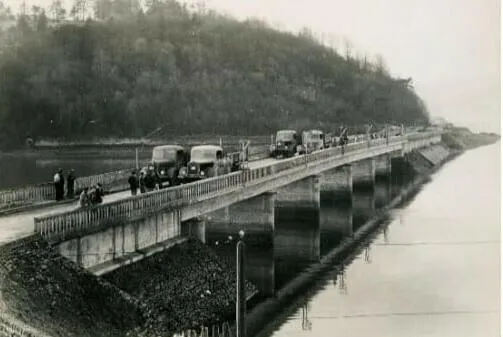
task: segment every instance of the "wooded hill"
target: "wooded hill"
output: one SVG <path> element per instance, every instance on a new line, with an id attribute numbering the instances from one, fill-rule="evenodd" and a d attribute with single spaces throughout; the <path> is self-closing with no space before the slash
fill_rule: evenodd
<path id="1" fill-rule="evenodd" d="M 4 27 L 0 34 L 0 143 L 6 145 L 22 144 L 28 134 L 34 138 L 57 137 L 63 139 L 80 139 L 88 137 L 142 137 L 161 125 L 166 133 L 182 135 L 204 133 L 256 135 L 269 134 L 280 128 L 322 127 L 328 130 L 343 124 L 382 123 L 393 121 L 409 123 L 428 121 L 428 111 L 407 80 L 391 78 L 382 62 L 374 64 L 347 54 L 342 56 L 333 49 L 322 45 L 307 31 L 296 35 L 275 30 L 258 21 L 240 22 L 204 9 L 195 12 L 172 0 L 149 0 L 143 9 L 136 0 L 96 0 L 93 18 L 85 18 L 89 8 L 79 7 L 83 0 L 77 0 L 69 18 L 56 0 L 50 9 L 34 8 L 26 14 L 14 17 L 0 4 L 0 27 Z M 15 19 L 10 26 L 6 22 Z"/>

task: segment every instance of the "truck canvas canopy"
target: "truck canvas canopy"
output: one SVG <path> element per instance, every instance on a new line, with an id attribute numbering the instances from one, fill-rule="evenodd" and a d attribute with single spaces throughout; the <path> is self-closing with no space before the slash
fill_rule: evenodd
<path id="1" fill-rule="evenodd" d="M 296 134 L 296 131 L 292 130 L 280 130 L 282 131 L 278 131 L 276 135 L 276 141 L 289 141 L 293 139 L 295 134 Z"/>
<path id="2" fill-rule="evenodd" d="M 319 142 L 323 140 L 323 132 L 319 130 L 311 130 L 304 133 L 305 138 L 305 142 Z"/>
<path id="3" fill-rule="evenodd" d="M 212 145 L 204 145 L 200 146 L 196 146 L 191 149 L 191 156 L 190 160 L 194 162 L 198 162 L 203 163 L 208 162 L 212 162 L 223 158 L 223 150 L 221 147 Z"/>
<path id="4" fill-rule="evenodd" d="M 184 148 L 182 146 L 170 145 L 166 145 L 164 146 L 160 146 L 154 147 L 152 157 L 152 162 L 174 162 L 182 156 L 184 152 Z"/>

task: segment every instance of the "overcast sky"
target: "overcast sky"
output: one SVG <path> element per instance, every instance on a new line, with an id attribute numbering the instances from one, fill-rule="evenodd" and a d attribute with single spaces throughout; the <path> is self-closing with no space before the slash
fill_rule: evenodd
<path id="1" fill-rule="evenodd" d="M 442 116 L 457 124 L 465 125 L 475 130 L 500 132 L 500 9 L 499 0 L 291 0 L 207 0 L 208 6 L 224 11 L 238 18 L 255 17 L 261 18 L 289 30 L 297 30 L 305 26 L 332 37 L 342 49 L 347 38 L 358 53 L 372 56 L 379 54 L 383 56 L 393 75 L 412 78 L 416 90 L 425 100 L 433 116 Z M 52 0 L 26 0 L 28 5 L 48 5 Z M 3 0 L 14 8 L 18 8 L 22 0 Z"/>

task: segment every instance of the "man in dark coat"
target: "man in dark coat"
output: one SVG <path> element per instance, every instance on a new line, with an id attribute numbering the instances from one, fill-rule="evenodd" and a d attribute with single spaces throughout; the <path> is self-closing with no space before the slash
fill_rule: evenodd
<path id="1" fill-rule="evenodd" d="M 68 175 L 67 180 L 67 197 L 71 199 L 72 198 L 74 197 L 74 193 L 75 179 L 76 179 L 75 174 L 73 169 L 71 169 Z"/>
<path id="2" fill-rule="evenodd" d="M 155 188 L 156 182 L 156 178 L 154 175 L 154 171 L 151 169 L 149 169 L 144 179 L 145 187 L 147 192 L 150 192 L 154 190 Z"/>
<path id="3" fill-rule="evenodd" d="M 139 186 L 139 181 L 135 171 L 132 171 L 132 173 L 129 178 L 128 180 L 129 186 L 130 184 L 131 195 L 135 195 L 137 194 L 137 190 Z"/>
<path id="4" fill-rule="evenodd" d="M 145 183 L 145 174 L 143 170 L 140 173 L 139 184 L 141 194 L 146 192 Z"/>

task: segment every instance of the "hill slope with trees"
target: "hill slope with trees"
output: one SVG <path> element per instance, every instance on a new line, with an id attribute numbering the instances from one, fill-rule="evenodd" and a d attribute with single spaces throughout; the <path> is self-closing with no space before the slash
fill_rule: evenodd
<path id="1" fill-rule="evenodd" d="M 82 139 L 88 137 L 141 137 L 162 124 L 169 134 L 268 134 L 282 128 L 322 127 L 332 129 L 342 124 L 383 123 L 391 120 L 408 123 L 428 120 L 428 110 L 406 80 L 391 77 L 381 61 L 377 65 L 349 55 L 342 56 L 333 49 L 322 45 L 307 31 L 296 35 L 275 30 L 261 22 L 252 20 L 240 22 L 204 9 L 195 12 L 173 0 L 149 0 L 142 8 L 137 0 L 96 0 L 92 8 L 81 7 L 90 1 L 77 0 L 68 18 L 59 0 L 55 0 L 47 11 L 37 7 L 14 18 L 5 6 L 0 6 L 1 31 L 0 36 L 0 144 L 9 145 L 22 144 L 27 135 L 36 138 Z M 85 15 L 90 9 L 95 13 L 90 18 Z"/>

